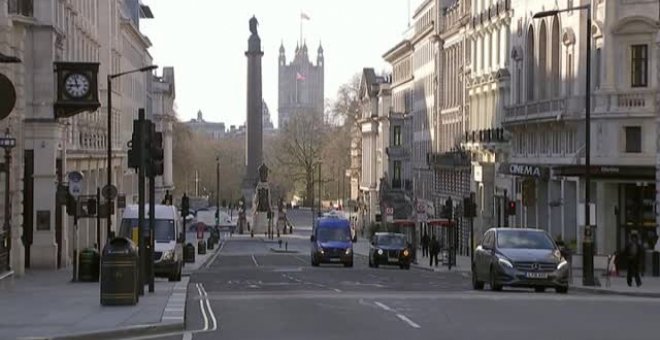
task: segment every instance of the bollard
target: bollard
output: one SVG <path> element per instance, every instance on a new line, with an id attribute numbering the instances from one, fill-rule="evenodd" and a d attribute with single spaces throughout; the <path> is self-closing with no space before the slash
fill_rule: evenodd
<path id="1" fill-rule="evenodd" d="M 285 250 L 288 250 L 288 242 L 285 242 Z"/>
<path id="2" fill-rule="evenodd" d="M 279 247 L 281 250 L 282 246 L 282 240 L 280 240 L 282 239 L 278 240 Z"/>
<path id="3" fill-rule="evenodd" d="M 206 244 L 203 240 L 199 240 L 198 243 L 197 250 L 199 255 L 203 255 L 206 254 Z"/>

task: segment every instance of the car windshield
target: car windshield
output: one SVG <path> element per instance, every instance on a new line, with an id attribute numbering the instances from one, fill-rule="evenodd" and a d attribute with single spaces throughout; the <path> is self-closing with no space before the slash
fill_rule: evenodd
<path id="1" fill-rule="evenodd" d="M 168 220 L 156 219 L 155 222 L 154 234 L 154 238 L 156 242 L 169 242 L 175 240 L 176 236 L 175 235 L 174 221 Z M 120 231 L 119 235 L 125 237 L 133 239 L 137 237 L 133 235 L 133 229 L 137 230 L 138 223 L 138 219 L 123 219 L 121 224 Z M 149 226 L 148 218 L 146 221 L 145 229 Z"/>
<path id="2" fill-rule="evenodd" d="M 509 230 L 505 231 L 498 231 L 497 244 L 498 248 L 507 249 L 546 249 L 550 250 L 555 249 L 555 245 L 547 234 L 541 232 L 518 230 Z"/>
<path id="3" fill-rule="evenodd" d="M 404 246 L 405 244 L 405 239 L 403 236 L 397 235 L 380 235 L 377 240 L 377 244 L 387 246 Z"/>
<path id="4" fill-rule="evenodd" d="M 352 239 L 348 228 L 319 228 L 318 233 L 318 240 L 321 242 L 337 241 L 344 242 L 348 242 Z"/>

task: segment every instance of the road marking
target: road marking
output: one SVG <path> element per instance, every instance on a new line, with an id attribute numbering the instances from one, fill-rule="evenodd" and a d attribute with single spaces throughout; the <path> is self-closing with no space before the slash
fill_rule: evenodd
<path id="1" fill-rule="evenodd" d="M 259 267 L 259 265 L 253 253 L 251 256 L 251 257 L 256 267 Z"/>
<path id="2" fill-rule="evenodd" d="M 400 314 L 396 314 L 397 317 L 403 321 L 409 324 L 411 327 L 416 328 L 421 328 L 421 326 L 420 326 L 405 316 L 406 315 Z"/>
<path id="3" fill-rule="evenodd" d="M 212 309 L 208 298 L 208 294 L 205 289 L 203 285 L 204 284 L 200 284 L 202 290 L 204 294 L 207 309 L 211 318 L 213 322 L 213 326 L 211 330 L 212 331 L 213 331 L 217 330 L 218 326 L 217 320 Z"/>
<path id="4" fill-rule="evenodd" d="M 208 269 L 211 265 L 217 258 L 221 252 L 226 242 L 227 241 L 223 241 L 217 251 L 213 255 L 211 259 L 204 264 L 203 268 Z"/>
<path id="5" fill-rule="evenodd" d="M 198 291 L 198 293 L 200 297 L 199 303 L 204 322 L 204 326 L 203 331 L 207 331 L 208 329 L 208 319 L 204 306 L 204 301 L 202 292 L 200 286 L 200 284 L 196 284 L 196 287 Z"/>
<path id="6" fill-rule="evenodd" d="M 375 302 L 376 305 L 383 309 L 387 311 L 394 311 L 391 308 L 384 304 L 379 302 Z"/>
<path id="7" fill-rule="evenodd" d="M 306 260 L 298 256 L 292 256 L 296 259 L 306 264 L 308 264 L 308 260 Z"/>
<path id="8" fill-rule="evenodd" d="M 339 289 L 334 288 L 333 290 L 338 293 L 339 293 L 343 292 Z"/>
<path id="9" fill-rule="evenodd" d="M 182 340 L 192 340 L 193 337 L 191 332 L 187 332 L 183 334 Z"/>

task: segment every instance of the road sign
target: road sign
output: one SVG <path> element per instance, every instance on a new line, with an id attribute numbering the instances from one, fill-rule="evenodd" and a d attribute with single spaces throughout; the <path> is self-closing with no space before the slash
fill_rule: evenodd
<path id="1" fill-rule="evenodd" d="M 390 207 L 388 207 L 384 210 L 386 210 L 386 222 L 391 223 L 394 221 L 394 208 Z"/>
<path id="2" fill-rule="evenodd" d="M 68 188 L 69 186 L 69 193 L 76 198 L 80 196 L 84 190 L 83 180 L 84 176 L 80 171 L 72 171 L 67 174 L 67 178 L 69 183 Z"/>
<path id="3" fill-rule="evenodd" d="M 113 200 L 117 197 L 118 193 L 117 187 L 113 185 L 105 185 L 102 189 L 102 194 L 105 199 L 109 200 Z"/>

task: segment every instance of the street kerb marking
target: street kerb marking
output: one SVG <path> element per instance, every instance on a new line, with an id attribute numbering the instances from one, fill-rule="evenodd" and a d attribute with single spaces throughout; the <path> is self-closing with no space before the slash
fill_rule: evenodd
<path id="1" fill-rule="evenodd" d="M 256 267 L 259 267 L 259 265 L 253 253 L 251 256 L 251 257 Z"/>
<path id="2" fill-rule="evenodd" d="M 204 298 L 199 283 L 197 283 L 196 286 L 198 293 L 200 297 L 199 303 L 201 312 L 203 317 L 204 325 L 203 331 L 207 331 L 208 329 L 208 319 L 204 306 Z"/>
<path id="3" fill-rule="evenodd" d="M 217 320 L 214 313 L 209 301 L 208 296 L 208 294 L 203 285 L 204 284 L 200 284 L 201 289 L 203 292 L 206 305 L 208 311 L 210 316 L 213 323 L 213 327 L 209 330 L 213 331 L 217 330 L 218 326 Z"/>
<path id="4" fill-rule="evenodd" d="M 211 265 L 217 258 L 221 252 L 226 242 L 224 240 L 218 249 L 209 261 L 206 262 L 203 266 L 203 268 L 208 269 Z"/>
<path id="5" fill-rule="evenodd" d="M 386 305 L 383 304 L 379 302 L 375 302 L 376 305 L 383 309 L 387 311 L 392 311 L 392 309 Z"/>

